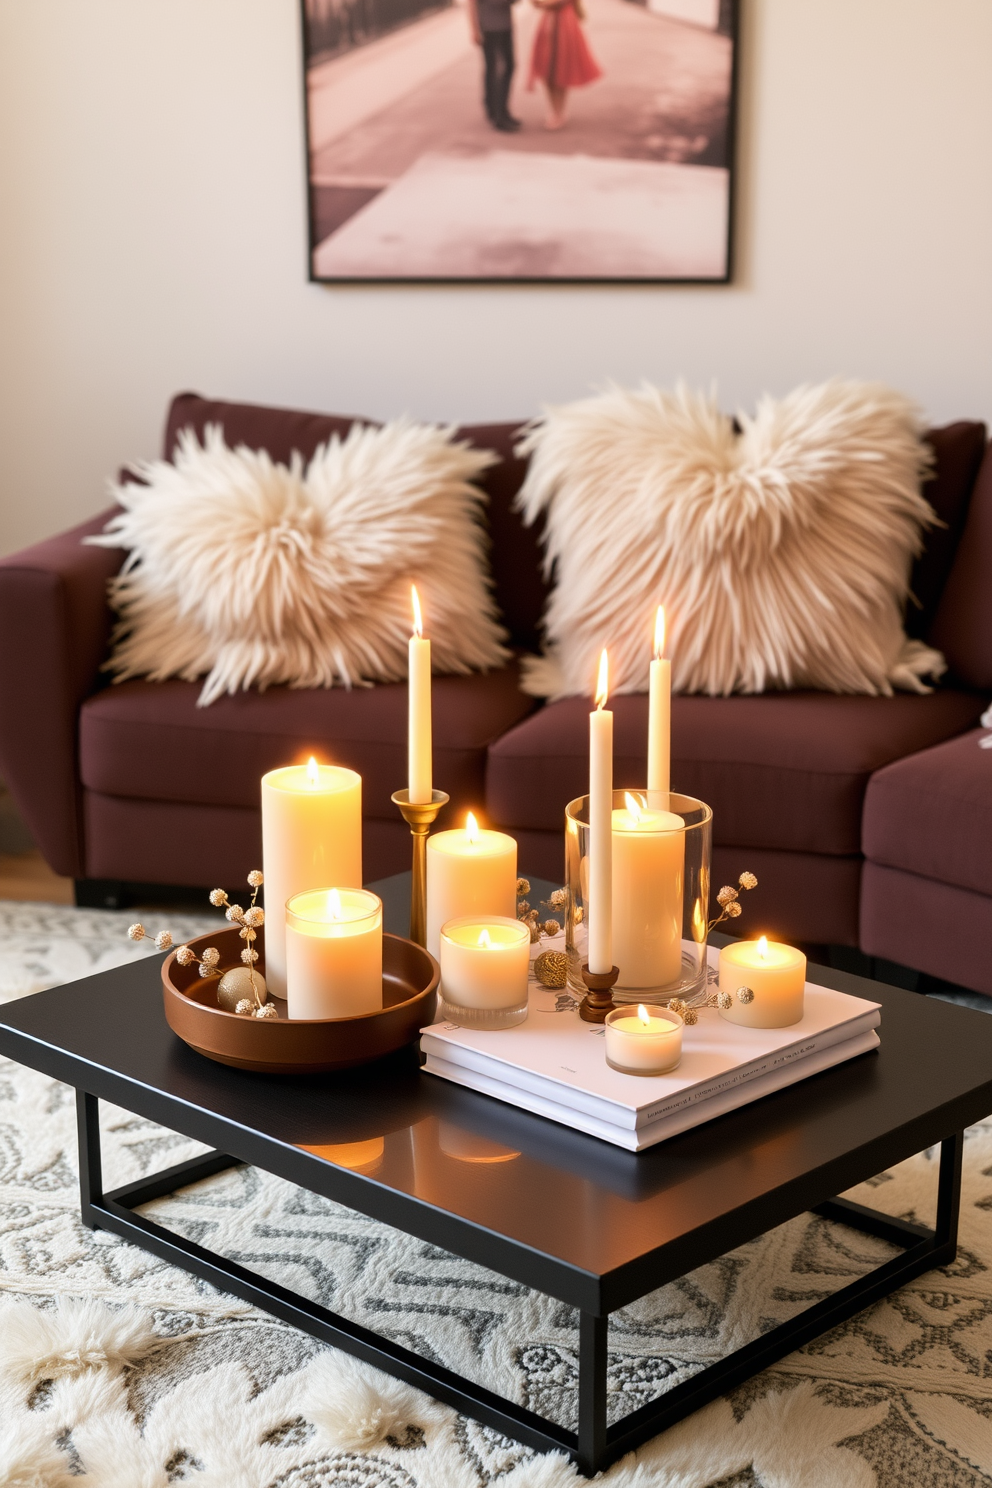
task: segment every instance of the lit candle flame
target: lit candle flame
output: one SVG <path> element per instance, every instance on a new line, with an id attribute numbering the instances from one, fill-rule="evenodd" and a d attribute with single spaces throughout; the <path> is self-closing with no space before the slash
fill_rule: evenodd
<path id="1" fill-rule="evenodd" d="M 608 655 L 605 647 L 601 654 L 599 665 L 595 698 L 596 709 L 600 710 L 604 708 L 608 698 Z"/>
<path id="2" fill-rule="evenodd" d="M 768 952 L 768 944 L 767 937 L 763 936 L 759 938 L 758 945 L 758 954 L 761 960 L 767 960 Z"/>
<path id="3" fill-rule="evenodd" d="M 644 803 L 636 796 L 629 792 L 625 792 L 625 801 L 626 807 L 635 824 L 640 823 L 643 818 L 643 809 Z"/>
<path id="4" fill-rule="evenodd" d="M 421 608 L 417 589 L 415 585 L 411 585 L 411 594 L 413 614 L 413 633 L 415 637 L 421 638 L 423 634 L 422 617 Z"/>
<path id="5" fill-rule="evenodd" d="M 466 822 L 466 831 L 468 842 L 473 845 L 478 842 L 479 834 L 479 829 L 477 820 L 475 816 L 472 812 L 468 812 Z"/>
<path id="6" fill-rule="evenodd" d="M 651 1020 L 651 1016 L 645 1005 L 638 1005 L 638 1017 L 641 1023 L 646 1026 L 650 1024 Z"/>
<path id="7" fill-rule="evenodd" d="M 342 906 L 339 893 L 337 889 L 329 889 L 327 897 L 326 912 L 329 920 L 338 921 L 342 920 Z"/>
<path id="8" fill-rule="evenodd" d="M 308 761 L 306 769 L 307 775 L 307 782 L 310 787 L 316 787 L 319 783 L 319 766 L 314 756 L 311 756 Z"/>
<path id="9" fill-rule="evenodd" d="M 656 614 L 654 633 L 653 656 L 655 660 L 663 659 L 664 655 L 666 634 L 666 623 L 664 607 L 659 604 Z"/>
<path id="10" fill-rule="evenodd" d="M 491 948 L 491 941 L 489 933 L 487 929 L 483 928 L 480 933 L 478 940 L 478 945 L 487 948 Z"/>

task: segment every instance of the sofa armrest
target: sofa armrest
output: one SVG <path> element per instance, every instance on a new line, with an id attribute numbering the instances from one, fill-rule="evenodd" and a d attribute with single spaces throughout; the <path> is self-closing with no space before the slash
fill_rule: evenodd
<path id="1" fill-rule="evenodd" d="M 99 685 L 101 664 L 106 657 L 113 616 L 107 604 L 107 581 L 120 569 L 124 552 L 83 545 L 82 538 L 101 530 L 116 507 L 71 530 L 0 561 L 0 771 L 44 857 L 58 874 L 75 877 L 86 876 L 77 758 L 78 716 L 80 705 Z"/>

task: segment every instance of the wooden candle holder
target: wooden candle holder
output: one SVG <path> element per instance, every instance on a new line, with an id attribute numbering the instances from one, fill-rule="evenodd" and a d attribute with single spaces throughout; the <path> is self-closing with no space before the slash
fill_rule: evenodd
<path id="1" fill-rule="evenodd" d="M 588 990 L 578 1009 L 580 1018 L 591 1023 L 604 1023 L 607 1016 L 614 1008 L 612 989 L 618 978 L 619 972 L 618 967 L 614 966 L 607 973 L 591 973 L 587 963 L 582 963 L 581 974 Z"/>

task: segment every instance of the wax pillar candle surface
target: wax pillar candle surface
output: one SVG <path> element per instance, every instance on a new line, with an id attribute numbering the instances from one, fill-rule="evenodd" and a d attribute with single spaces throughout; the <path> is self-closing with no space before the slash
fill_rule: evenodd
<path id="1" fill-rule="evenodd" d="M 649 691 L 648 786 L 650 806 L 664 808 L 669 804 L 664 798 L 670 791 L 671 683 L 671 662 L 663 656 L 665 641 L 665 619 L 663 607 L 658 607 L 654 640 L 654 658 L 650 665 Z"/>
<path id="2" fill-rule="evenodd" d="M 285 906 L 291 895 L 329 885 L 360 889 L 362 881 L 361 818 L 361 776 L 342 767 L 320 765 L 313 760 L 307 766 L 293 766 L 266 773 L 261 782 L 263 865 L 265 884 L 265 971 L 267 986 L 274 997 L 286 997 Z"/>
<path id="3" fill-rule="evenodd" d="M 667 1011 L 662 1015 L 653 1015 L 642 1005 L 635 1013 L 626 1009 L 616 1009 L 607 1015 L 605 1026 L 605 1053 L 607 1061 L 611 1066 L 624 1072 L 641 1075 L 662 1073 L 676 1067 L 681 1060 L 683 1023 L 678 1014 Z"/>
<path id="4" fill-rule="evenodd" d="M 431 802 L 433 789 L 432 774 L 432 708 L 431 685 L 431 641 L 423 636 L 419 600 L 415 586 L 412 591 L 414 615 L 414 633 L 409 640 L 408 667 L 408 795 L 411 803 L 422 804 Z"/>
<path id="5" fill-rule="evenodd" d="M 375 1011 L 382 1008 L 382 906 L 378 897 L 364 890 L 343 889 L 310 891 L 292 897 L 287 908 L 286 929 L 288 1012 L 290 1018 L 319 1019 L 351 1017 Z"/>
<path id="6" fill-rule="evenodd" d="M 588 968 L 593 973 L 609 973 L 613 965 L 612 924 L 612 870 L 613 714 L 605 708 L 608 691 L 607 655 L 604 650 L 601 657 L 596 697 L 597 706 L 590 716 L 589 855 L 588 928 Z"/>
<path id="7" fill-rule="evenodd" d="M 612 811 L 612 906 L 613 960 L 619 969 L 618 986 L 635 989 L 665 987 L 681 976 L 684 861 L 684 824 L 682 818 L 670 812 L 642 809 L 636 798 L 628 794 L 626 807 Z"/>
<path id="8" fill-rule="evenodd" d="M 427 948 L 437 959 L 440 948 L 440 930 L 446 921 L 470 915 L 514 918 L 516 909 L 517 845 L 515 839 L 504 833 L 478 828 L 470 814 L 468 827 L 432 834 L 427 840 L 426 864 L 427 930 Z"/>
<path id="9" fill-rule="evenodd" d="M 806 956 L 796 948 L 762 939 L 758 941 L 735 942 L 720 951 L 719 974 L 719 990 L 729 994 L 732 1000 L 730 1009 L 720 1009 L 720 1015 L 728 1021 L 739 1025 L 762 1028 L 790 1026 L 803 1018 Z M 749 987 L 754 995 L 750 1002 L 742 1003 L 736 995 L 741 986 Z"/>
<path id="10" fill-rule="evenodd" d="M 479 917 L 471 916 L 450 921 L 443 926 L 440 936 L 441 993 L 445 1001 L 464 1008 L 497 1009 L 517 1007 L 526 1002 L 530 952 L 530 934 L 528 926 L 512 918 Z"/>

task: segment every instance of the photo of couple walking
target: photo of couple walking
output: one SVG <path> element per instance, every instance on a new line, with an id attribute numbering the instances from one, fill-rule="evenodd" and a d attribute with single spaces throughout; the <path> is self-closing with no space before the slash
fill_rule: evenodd
<path id="1" fill-rule="evenodd" d="M 424 281 L 727 281 L 729 272 L 737 0 L 304 0 L 310 275 L 317 282 Z"/>
<path id="2" fill-rule="evenodd" d="M 546 91 L 548 107 L 543 127 L 549 130 L 559 130 L 565 122 L 569 89 L 585 86 L 604 75 L 585 39 L 581 22 L 586 18 L 580 0 L 530 0 L 542 15 L 533 39 L 529 60 L 527 88 L 532 91 L 539 81 Z M 517 0 L 467 0 L 473 41 L 482 48 L 484 63 L 483 101 L 485 114 L 494 129 L 511 133 L 521 128 L 521 120 L 512 115 L 508 104 L 515 67 L 513 7 Z"/>

